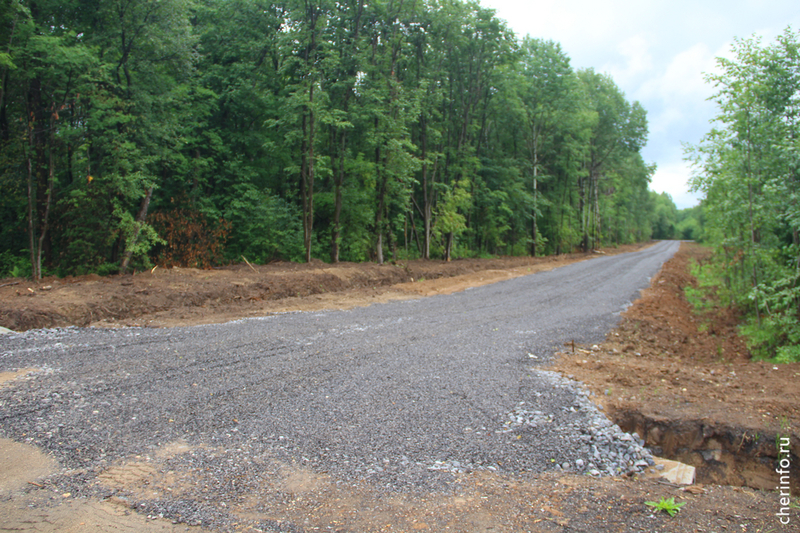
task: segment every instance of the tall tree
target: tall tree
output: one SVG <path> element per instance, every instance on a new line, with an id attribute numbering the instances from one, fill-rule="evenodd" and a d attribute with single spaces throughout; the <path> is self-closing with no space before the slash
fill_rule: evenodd
<path id="1" fill-rule="evenodd" d="M 651 171 L 637 151 L 647 134 L 644 110 L 627 100 L 609 78 L 589 71 L 576 74 L 558 44 L 529 38 L 519 41 L 494 12 L 471 0 L 285 0 L 277 3 L 258 0 L 6 0 L 0 30 L 0 134 L 3 144 L 0 240 L 13 264 L 25 250 L 38 276 L 46 266 L 61 272 L 111 272 L 144 266 L 153 257 L 193 257 L 196 244 L 184 254 L 175 251 L 198 226 L 207 228 L 196 240 L 228 260 L 306 259 L 329 255 L 331 261 L 398 258 L 402 255 L 446 258 L 483 253 L 540 254 L 642 238 L 651 234 L 647 185 Z M 151 211 L 163 236 L 156 235 Z"/>
<path id="2" fill-rule="evenodd" d="M 754 349 L 765 355 L 777 355 L 785 360 L 800 360 L 800 254 L 798 205 L 800 185 L 799 133 L 798 114 L 800 107 L 797 95 L 800 88 L 798 34 L 787 30 L 772 46 L 764 47 L 758 39 L 736 40 L 732 59 L 718 59 L 719 73 L 706 76 L 717 89 L 715 100 L 718 106 L 717 127 L 707 134 L 700 146 L 687 148 L 687 156 L 694 162 L 696 171 L 692 186 L 705 194 L 704 209 L 708 237 L 716 244 L 719 259 L 725 278 L 723 295 L 752 313 L 754 322 L 750 330 Z"/>
<path id="3" fill-rule="evenodd" d="M 582 81 L 592 109 L 596 116 L 589 143 L 589 151 L 585 164 L 588 174 L 580 183 L 581 214 L 584 252 L 600 244 L 602 236 L 600 209 L 600 180 L 607 175 L 609 170 L 620 165 L 625 158 L 637 153 L 646 144 L 647 134 L 646 112 L 637 101 L 630 104 L 609 76 L 596 73 L 592 68 L 578 72 Z"/>
<path id="4" fill-rule="evenodd" d="M 524 111 L 522 135 L 527 157 L 527 167 L 531 188 L 532 202 L 530 218 L 531 222 L 531 255 L 536 256 L 541 244 L 541 237 L 537 222 L 540 215 L 540 206 L 543 202 L 539 193 L 539 181 L 551 177 L 546 173 L 542 173 L 542 163 L 548 151 L 552 152 L 556 149 L 553 143 L 565 123 L 573 122 L 577 119 L 573 102 L 577 101 L 573 72 L 569 64 L 569 59 L 556 42 L 535 40 L 528 37 L 523 41 L 522 48 L 521 74 L 523 91 L 521 95 Z"/>

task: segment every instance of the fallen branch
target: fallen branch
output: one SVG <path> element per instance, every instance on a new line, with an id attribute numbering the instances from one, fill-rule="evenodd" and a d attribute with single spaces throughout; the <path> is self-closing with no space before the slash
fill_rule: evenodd
<path id="1" fill-rule="evenodd" d="M 0 285 L 0 288 L 8 286 L 12 286 L 17 285 L 21 283 L 20 281 L 14 281 L 16 282 L 11 282 Z"/>
<path id="2" fill-rule="evenodd" d="M 241 257 L 250 268 L 256 273 L 258 273 L 257 271 L 249 261 L 242 255 Z"/>

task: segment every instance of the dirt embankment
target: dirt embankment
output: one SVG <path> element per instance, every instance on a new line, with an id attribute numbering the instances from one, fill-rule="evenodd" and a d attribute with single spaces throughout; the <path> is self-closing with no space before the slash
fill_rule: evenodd
<path id="1" fill-rule="evenodd" d="M 492 259 L 463 259 L 450 262 L 414 260 L 400 264 L 344 263 L 332 265 L 317 261 L 308 264 L 280 263 L 253 266 L 242 264 L 211 270 L 180 268 L 164 269 L 160 268 L 131 275 L 103 277 L 95 275 L 63 278 L 47 278 L 37 283 L 19 279 L 0 280 L 0 326 L 16 331 L 50 327 L 79 326 L 146 326 L 159 327 L 221 322 L 279 312 L 333 308 L 350 308 L 393 299 L 404 299 L 455 291 L 538 271 L 547 270 L 602 254 L 622 253 L 639 249 L 642 245 L 630 245 L 587 254 L 572 254 L 542 258 L 516 257 Z"/>
<path id="2" fill-rule="evenodd" d="M 774 490 L 776 485 L 775 465 L 778 458 L 777 438 L 790 438 L 794 464 L 800 454 L 800 364 L 775 365 L 769 362 L 752 360 L 744 340 L 737 335 L 738 316 L 731 309 L 715 310 L 696 317 L 684 294 L 684 287 L 697 287 L 697 281 L 690 273 L 690 261 L 705 261 L 710 253 L 707 248 L 684 242 L 679 253 L 667 262 L 640 299 L 624 313 L 620 324 L 601 346 L 569 349 L 559 357 L 555 369 L 583 382 L 596 394 L 595 399 L 624 430 L 638 432 L 656 453 L 697 466 L 699 479 L 707 483 L 718 483 Z M 795 487 L 800 486 L 800 467 L 792 472 Z"/>

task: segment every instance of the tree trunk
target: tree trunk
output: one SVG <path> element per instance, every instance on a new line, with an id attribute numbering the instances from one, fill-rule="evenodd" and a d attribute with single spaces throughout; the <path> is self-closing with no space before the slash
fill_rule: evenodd
<path id="1" fill-rule="evenodd" d="M 305 190 L 306 194 L 305 201 L 305 212 L 306 222 L 305 226 L 304 242 L 306 249 L 306 262 L 311 262 L 311 251 L 313 228 L 313 209 L 314 191 L 315 169 L 315 116 L 313 110 L 309 111 L 309 141 L 308 145 L 307 180 Z M 310 103 L 313 104 L 314 91 L 313 83 L 310 89 Z"/>
<path id="2" fill-rule="evenodd" d="M 347 143 L 347 131 L 342 128 L 339 153 L 339 165 L 338 174 L 334 174 L 334 215 L 331 233 L 331 261 L 337 264 L 340 260 L 341 218 L 343 196 L 343 190 L 345 179 L 345 162 Z M 364 0 L 359 0 L 355 18 L 353 22 L 352 36 L 349 41 L 351 45 L 358 41 L 362 16 L 364 7 Z M 347 115 L 349 106 L 349 101 L 353 93 L 352 88 L 346 88 L 344 94 L 343 111 Z M 357 69 L 353 65 L 347 72 L 347 76 L 355 77 Z M 350 50 L 345 47 L 342 51 L 342 55 L 355 54 L 355 49 Z"/>
<path id="3" fill-rule="evenodd" d="M 753 211 L 753 192 L 752 183 L 748 183 L 749 207 L 750 236 L 750 240 L 752 255 L 752 280 L 753 288 L 757 287 L 759 283 L 757 264 L 758 258 L 755 252 L 756 244 L 756 240 Z M 755 299 L 755 309 L 757 321 L 760 327 L 761 321 L 760 303 L 757 290 L 753 292 Z M 748 154 L 748 166 L 749 164 L 749 152 Z"/>
<path id="4" fill-rule="evenodd" d="M 428 178 L 427 147 L 427 119 L 423 115 L 421 127 L 421 153 L 423 162 L 422 171 L 423 207 L 422 213 L 423 221 L 423 229 L 424 233 L 423 238 L 424 247 L 422 251 L 423 259 L 430 260 L 431 221 L 432 215 L 432 193 L 429 189 Z"/>
<path id="5" fill-rule="evenodd" d="M 334 213 L 331 231 L 331 263 L 339 263 L 340 246 L 339 244 L 341 232 L 340 222 L 342 209 L 344 174 L 344 164 L 346 144 L 346 132 L 342 131 L 341 137 L 338 173 L 334 176 Z"/>
<path id="6" fill-rule="evenodd" d="M 381 172 L 381 148 L 379 144 L 375 149 L 375 162 L 377 191 L 375 221 L 376 245 L 376 260 L 378 264 L 384 264 L 383 247 L 384 217 L 387 182 L 386 172 Z M 378 131 L 378 119 L 377 116 L 374 120 L 375 131 Z"/>
<path id="7" fill-rule="evenodd" d="M 594 179 L 594 228 L 593 249 L 598 249 L 601 245 L 601 222 L 599 202 L 599 175 L 596 175 Z"/>
<path id="8" fill-rule="evenodd" d="M 42 275 L 42 254 L 49 225 L 49 216 L 52 203 L 53 191 L 55 184 L 54 173 L 55 159 L 54 155 L 55 145 L 55 109 L 52 109 L 50 118 L 49 147 L 48 182 L 44 211 L 41 223 L 41 229 L 39 237 L 36 258 L 36 265 L 37 279 L 41 279 Z"/>
<path id="9" fill-rule="evenodd" d="M 301 199 L 303 206 L 304 245 L 306 253 L 306 262 L 311 262 L 311 252 L 313 229 L 313 210 L 315 167 L 315 134 L 314 89 L 315 85 L 312 73 L 313 65 L 316 61 L 316 26 L 318 18 L 316 7 L 308 6 L 308 21 L 311 32 L 311 40 L 305 52 L 305 60 L 306 74 L 309 79 L 308 95 L 309 99 L 303 117 L 303 137 L 301 175 Z"/>
<path id="10" fill-rule="evenodd" d="M 564 175 L 563 185 L 562 190 L 563 192 L 560 204 L 558 239 L 556 247 L 556 254 L 559 255 L 564 252 L 563 247 L 564 222 L 565 214 L 565 206 L 572 196 L 568 194 L 571 190 L 568 183 L 567 175 Z"/>
<path id="11" fill-rule="evenodd" d="M 752 283 L 754 290 L 758 285 L 758 279 L 757 265 L 758 257 L 756 253 L 756 233 L 754 220 L 753 207 L 754 200 L 753 185 L 752 149 L 751 138 L 751 132 L 748 112 L 746 115 L 747 123 L 747 142 L 746 147 L 747 151 L 746 158 L 746 172 L 748 180 L 748 212 L 749 216 L 751 253 L 753 262 L 752 267 Z M 757 291 L 753 291 L 755 299 L 755 311 L 758 325 L 761 325 L 760 303 Z"/>
<path id="12" fill-rule="evenodd" d="M 311 262 L 311 250 L 313 226 L 314 160 L 314 152 L 315 128 L 313 111 L 309 110 L 304 115 L 302 120 L 303 142 L 301 148 L 302 152 L 301 175 L 301 198 L 303 213 L 304 246 L 306 254 L 305 258 L 306 262 Z M 309 92 L 310 98 L 310 102 L 313 102 L 313 84 Z"/>
<path id="13" fill-rule="evenodd" d="M 30 81 L 26 100 L 27 128 L 26 140 L 27 148 L 26 162 L 27 169 L 28 226 L 32 277 L 37 280 L 42 278 L 41 265 L 41 252 L 38 248 L 38 244 L 44 240 L 37 239 L 37 231 L 40 221 L 44 220 L 46 211 L 49 217 L 49 198 L 47 203 L 40 197 L 42 191 L 47 190 L 49 181 L 49 174 L 45 172 L 47 161 L 45 155 L 45 130 L 37 129 L 37 125 L 43 123 L 43 109 L 41 105 L 41 81 L 35 78 Z"/>
<path id="14" fill-rule="evenodd" d="M 534 179 L 533 183 L 534 201 L 533 211 L 532 218 L 532 241 L 531 256 L 536 258 L 537 254 L 537 237 L 538 233 L 537 220 L 537 191 L 538 185 L 536 175 L 536 168 L 534 165 Z"/>
<path id="15" fill-rule="evenodd" d="M 31 267 L 33 279 L 37 280 L 41 278 L 40 272 L 38 272 L 36 266 L 37 264 L 36 259 L 37 255 L 36 251 L 35 224 L 35 211 L 36 195 L 34 185 L 32 160 L 31 155 L 33 147 L 33 125 L 29 121 L 27 136 L 28 147 L 26 160 L 27 166 L 27 190 L 28 212 L 28 229 Z"/>
<path id="16" fill-rule="evenodd" d="M 534 126 L 533 131 L 532 156 L 533 172 L 533 201 L 532 224 L 532 244 L 531 253 L 532 257 L 536 257 L 538 252 L 537 247 L 538 242 L 537 241 L 538 230 L 537 223 L 538 199 L 538 132 Z"/>
<path id="17" fill-rule="evenodd" d="M 579 214 L 581 221 L 581 230 L 582 234 L 581 249 L 584 253 L 589 251 L 589 244 L 588 211 L 586 204 L 586 184 L 587 178 L 584 177 L 579 180 Z"/>
<path id="18" fill-rule="evenodd" d="M 144 226 L 153 192 L 154 190 L 154 186 L 150 186 L 147 190 L 146 194 L 142 201 L 139 211 L 135 220 L 136 229 L 130 243 L 127 244 L 120 267 L 120 272 L 124 275 L 127 271 L 133 254 L 134 248 L 137 242 L 143 226 Z"/>

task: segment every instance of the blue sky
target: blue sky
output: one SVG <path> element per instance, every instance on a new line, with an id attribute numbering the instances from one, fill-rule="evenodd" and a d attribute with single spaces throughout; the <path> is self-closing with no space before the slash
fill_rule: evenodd
<path id="1" fill-rule="evenodd" d="M 658 169 L 650 185 L 654 191 L 670 193 L 679 209 L 698 204 L 698 196 L 689 193 L 687 182 L 692 170 L 683 160 L 683 141 L 695 145 L 710 128 L 710 121 L 716 113 L 715 106 L 707 100 L 714 92 L 704 81 L 703 72 L 713 72 L 718 56 L 730 56 L 730 47 L 736 37 L 745 38 L 759 34 L 768 45 L 790 25 L 794 31 L 800 30 L 800 3 L 796 1 L 738 1 L 626 1 L 551 0 L 537 1 L 507 0 L 480 0 L 482 5 L 496 10 L 498 17 L 507 21 L 510 27 L 520 38 L 526 35 L 557 41 L 570 57 L 574 68 L 590 68 L 609 74 L 630 101 L 638 100 L 648 112 L 650 138 L 643 154 L 646 163 L 657 163 Z"/>

